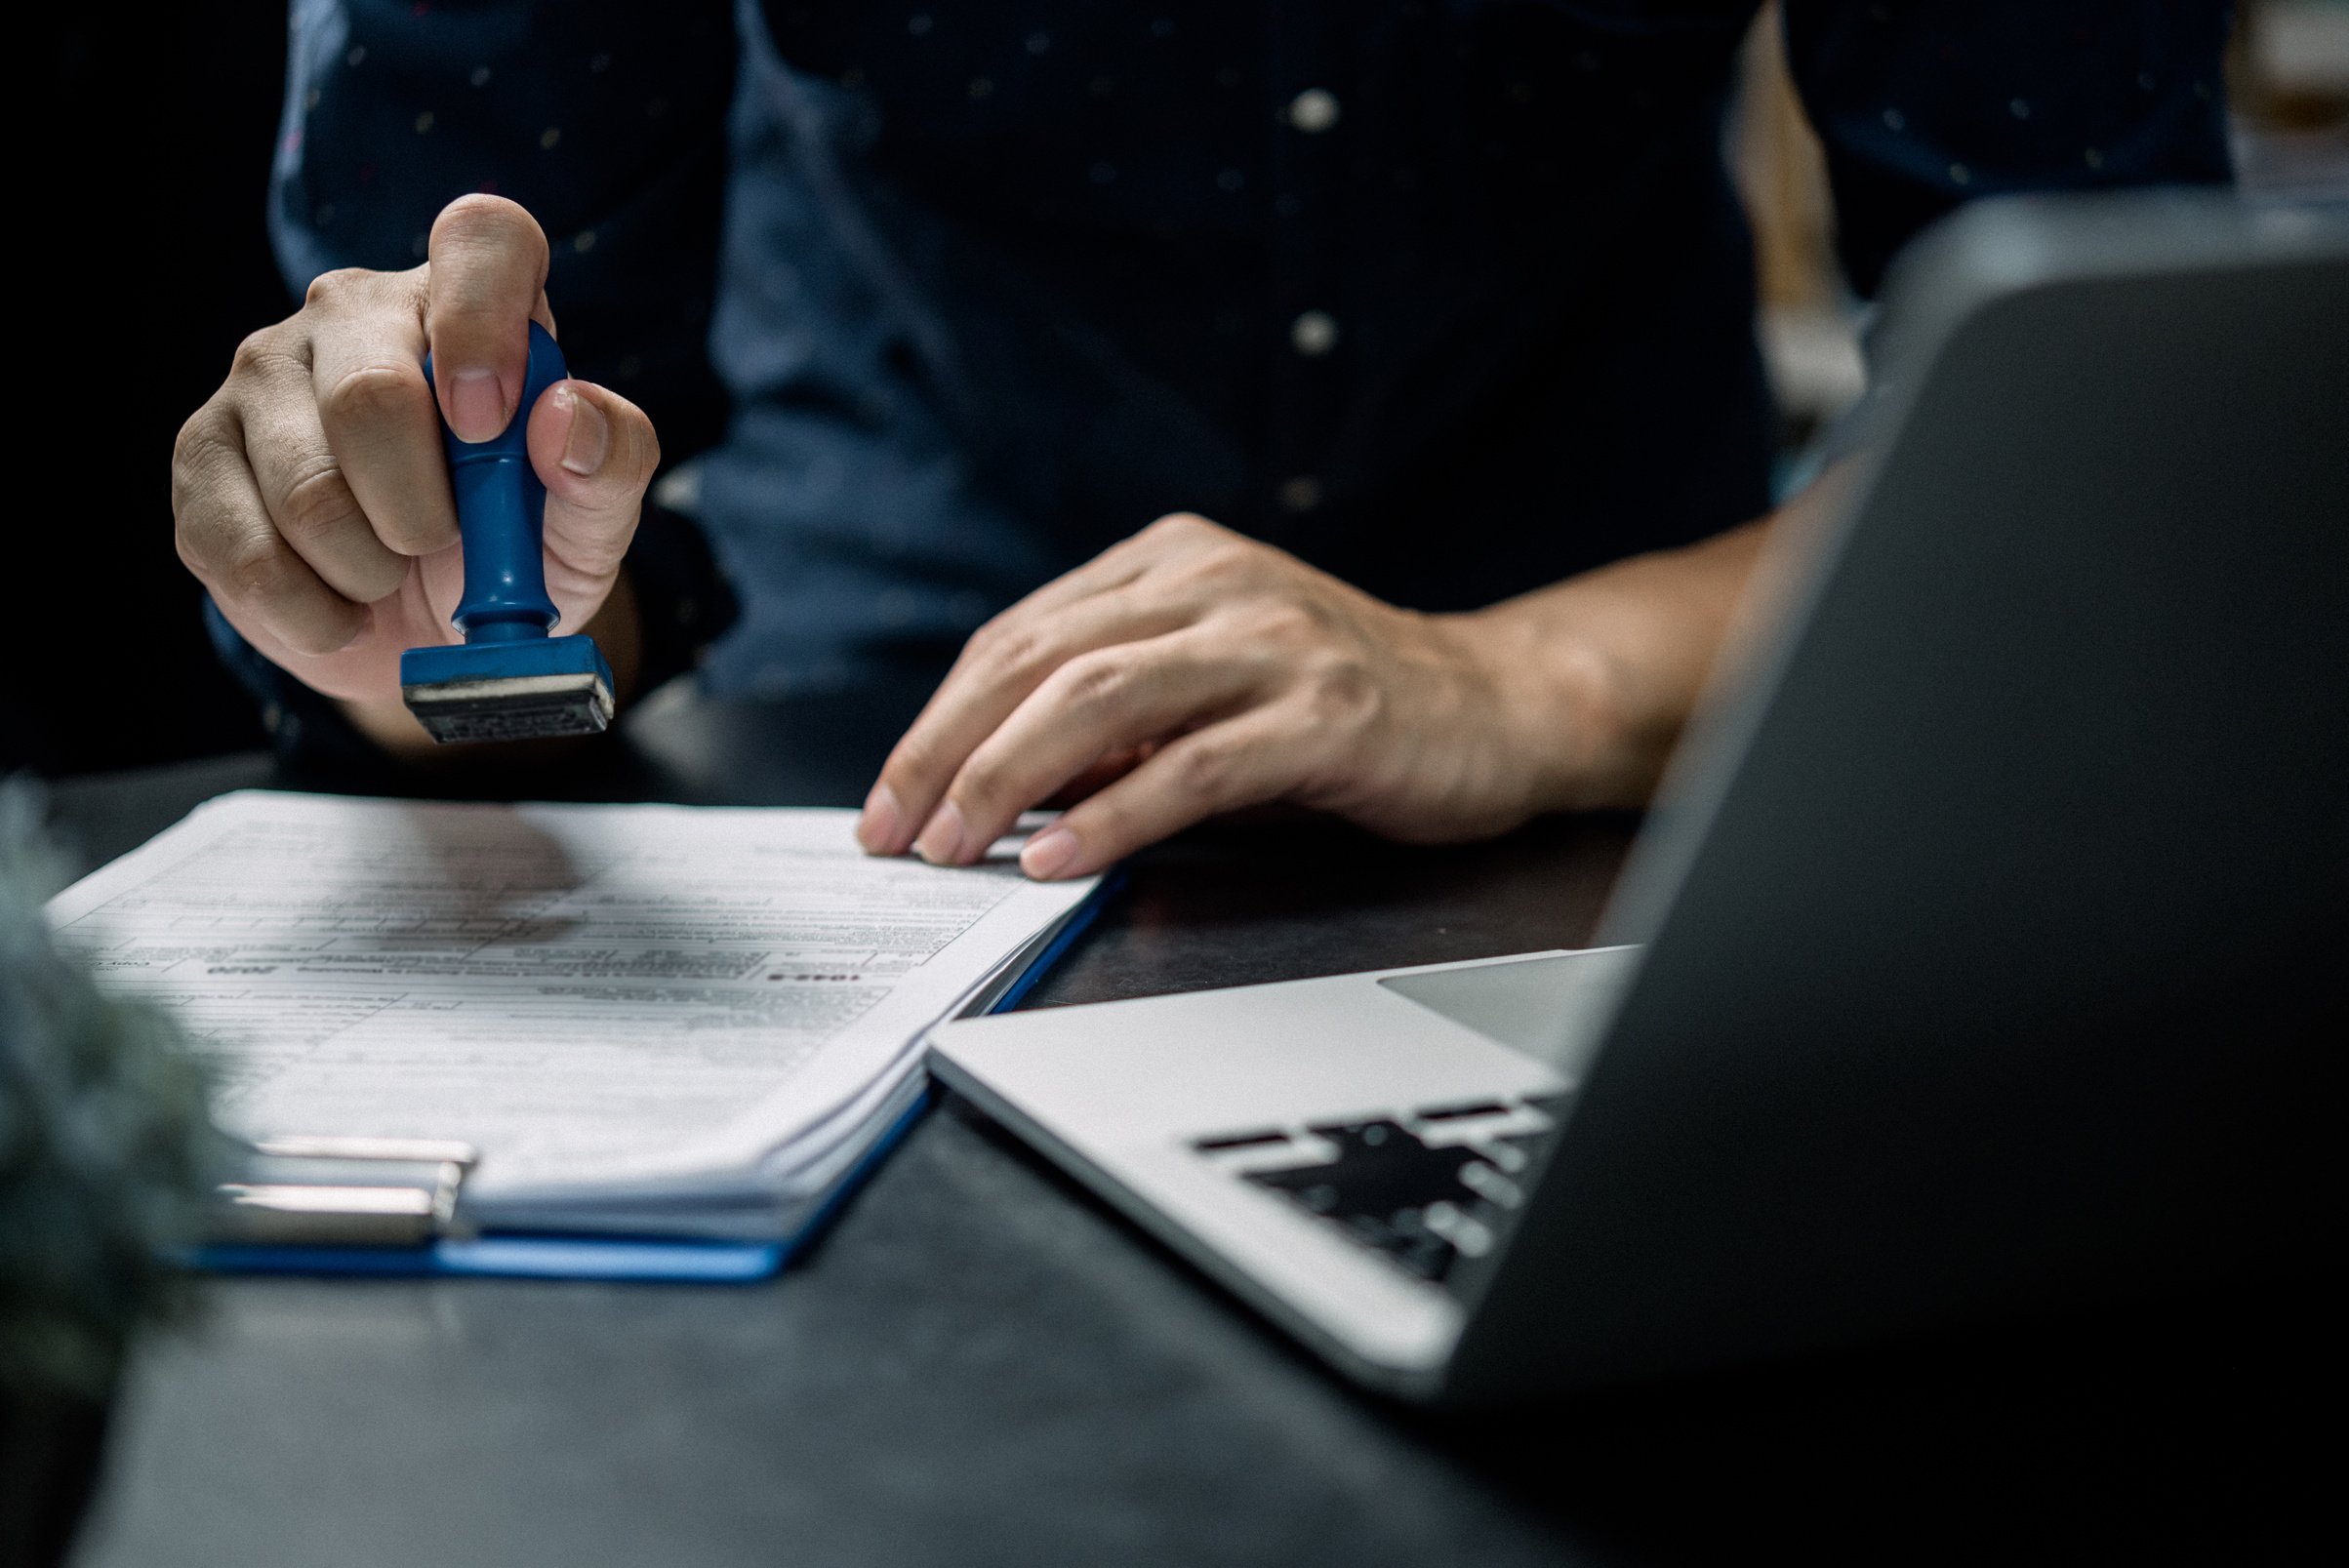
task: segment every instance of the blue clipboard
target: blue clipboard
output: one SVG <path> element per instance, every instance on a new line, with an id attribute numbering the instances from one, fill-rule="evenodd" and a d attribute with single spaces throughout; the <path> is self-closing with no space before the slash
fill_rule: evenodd
<path id="1" fill-rule="evenodd" d="M 218 1273 L 393 1277 L 493 1277 L 684 1283 L 749 1283 L 770 1278 L 820 1236 L 853 1193 L 912 1128 L 932 1100 L 926 1087 L 831 1188 L 804 1226 L 788 1238 L 750 1242 L 669 1237 L 504 1232 L 439 1239 L 418 1246 L 362 1246 L 211 1244 L 192 1249 L 184 1260 L 193 1268 Z M 989 1007 L 989 1013 L 1008 1011 L 1021 1001 L 1093 923 L 1124 876 L 1114 868 L 1072 913 L 1052 940 Z"/>

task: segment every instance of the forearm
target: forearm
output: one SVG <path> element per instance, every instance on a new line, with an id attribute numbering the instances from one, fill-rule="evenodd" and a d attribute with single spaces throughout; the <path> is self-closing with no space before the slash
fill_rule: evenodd
<path id="1" fill-rule="evenodd" d="M 1502 710 L 1515 730 L 1513 744 L 1540 769 L 1535 788 L 1539 810 L 1587 810 L 1644 805 L 1697 701 L 1772 521 L 1765 518 L 1682 548 L 1634 557 L 1461 618 L 1459 629 L 1474 641 L 1503 691 Z"/>
<path id="2" fill-rule="evenodd" d="M 1536 810 L 1584 810 L 1640 806 L 1646 804 L 1723 651 L 1768 616 L 1780 585 L 1758 580 L 1757 568 L 1773 537 L 1811 532 L 1831 517 L 1852 475 L 1850 463 L 1836 464 L 1775 513 L 1688 546 L 1634 557 L 1454 620 L 1501 692 L 1513 745 L 1537 762 Z"/>

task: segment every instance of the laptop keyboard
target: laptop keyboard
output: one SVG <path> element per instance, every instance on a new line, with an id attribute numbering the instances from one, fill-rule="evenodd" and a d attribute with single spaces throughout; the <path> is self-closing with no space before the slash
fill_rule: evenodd
<path id="1" fill-rule="evenodd" d="M 1555 1100 L 1499 1100 L 1426 1107 L 1397 1114 L 1211 1136 L 1191 1141 L 1193 1150 L 1250 1186 L 1265 1189 L 1343 1232 L 1418 1279 L 1442 1284 L 1463 1261 L 1488 1253 L 1524 1196 L 1519 1181 L 1556 1125 L 1547 1108 Z"/>

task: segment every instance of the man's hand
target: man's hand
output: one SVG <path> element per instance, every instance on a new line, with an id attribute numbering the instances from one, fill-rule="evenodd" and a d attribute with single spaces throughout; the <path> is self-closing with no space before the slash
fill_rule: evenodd
<path id="1" fill-rule="evenodd" d="M 462 593 L 463 566 L 439 419 L 467 440 L 485 440 L 525 416 L 531 462 L 548 491 L 544 537 L 547 588 L 561 615 L 557 632 L 578 631 L 606 605 L 658 461 L 658 443 L 647 416 L 616 392 L 575 379 L 556 383 L 529 410 L 518 410 L 527 354 L 527 321 L 554 327 L 544 290 L 549 250 L 537 221 L 511 201 L 474 194 L 452 203 L 433 223 L 426 264 L 402 273 L 339 270 L 314 281 L 300 312 L 240 344 L 227 382 L 182 427 L 174 456 L 173 488 L 178 551 L 229 622 L 260 651 L 314 689 L 344 701 L 356 721 L 381 740 L 424 739 L 399 706 L 397 661 L 405 647 L 460 640 L 449 619 Z M 433 355 L 433 382 L 422 370 L 427 347 Z"/>
<path id="2" fill-rule="evenodd" d="M 1469 617 L 1429 617 L 1387 605 L 1283 553 L 1194 516 L 1172 516 L 1033 594 L 980 630 L 885 765 L 860 823 L 860 841 L 873 854 L 914 851 L 935 864 L 972 863 L 1027 810 L 1073 784 L 1128 768 L 1027 844 L 1021 864 L 1039 879 L 1082 875 L 1212 814 L 1278 800 L 1332 812 L 1391 836 L 1429 842 L 1497 833 L 1559 801 L 1560 745 L 1534 733 L 1571 702 L 1570 694 L 1531 688 L 1494 656 L 1498 644 Z"/>

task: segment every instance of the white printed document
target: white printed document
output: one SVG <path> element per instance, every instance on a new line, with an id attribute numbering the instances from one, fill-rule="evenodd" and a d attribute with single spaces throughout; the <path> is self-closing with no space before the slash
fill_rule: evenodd
<path id="1" fill-rule="evenodd" d="M 913 1094 L 921 1035 L 1022 969 L 1093 891 L 1091 880 L 1038 885 L 1019 874 L 1009 838 L 981 865 L 953 870 L 862 854 L 848 810 L 450 804 L 244 791 L 207 803 L 171 830 L 59 895 L 48 908 L 60 941 L 111 991 L 153 999 L 173 1013 L 218 1067 L 217 1118 L 244 1138 L 385 1136 L 464 1140 L 482 1155 L 466 1185 L 465 1211 L 478 1225 L 756 1234 L 795 1225 L 791 1195 L 813 1199 Z"/>

